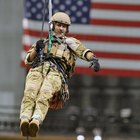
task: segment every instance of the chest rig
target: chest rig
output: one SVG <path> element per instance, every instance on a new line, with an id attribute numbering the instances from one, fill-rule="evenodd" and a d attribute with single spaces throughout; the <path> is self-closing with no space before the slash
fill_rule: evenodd
<path id="1" fill-rule="evenodd" d="M 70 77 L 74 69 L 76 58 L 76 56 L 73 50 L 66 44 L 65 39 L 67 38 L 62 38 L 54 37 L 54 39 L 52 41 L 52 45 L 49 51 L 49 48 L 48 50 L 49 41 L 48 39 L 44 40 L 45 46 L 44 50 L 43 51 L 43 56 L 42 60 L 44 61 L 40 62 L 40 59 L 38 54 L 34 61 L 33 66 L 34 67 L 39 66 L 37 65 L 41 65 L 41 63 L 45 63 L 44 62 L 49 60 L 50 62 L 53 59 L 54 60 L 61 66 L 63 70 L 67 75 L 69 77 Z"/>

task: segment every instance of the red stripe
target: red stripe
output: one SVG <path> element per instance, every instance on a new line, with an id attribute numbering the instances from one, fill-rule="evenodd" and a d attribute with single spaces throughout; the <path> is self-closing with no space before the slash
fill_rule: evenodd
<path id="1" fill-rule="evenodd" d="M 115 36 L 99 35 L 95 35 L 83 34 L 69 33 L 69 36 L 71 36 L 76 38 L 80 40 L 90 41 L 94 41 L 107 42 L 123 43 L 131 43 L 140 44 L 140 37 L 125 37 Z M 32 30 L 26 29 L 24 30 L 24 34 L 36 37 L 39 37 L 40 35 L 40 33 L 41 32 Z M 46 33 L 45 31 L 44 36 L 47 36 L 47 32 Z"/>
<path id="2" fill-rule="evenodd" d="M 94 70 L 89 68 L 83 67 L 76 67 L 75 69 L 75 73 L 80 74 L 96 75 L 113 76 L 128 77 L 140 77 L 140 71 L 138 70 L 130 70 L 116 69 L 102 69 L 98 72 L 94 72 Z"/>
<path id="3" fill-rule="evenodd" d="M 140 5 L 139 4 L 135 5 L 137 4 L 130 4 L 132 5 L 128 4 L 119 4 L 115 3 L 117 4 L 111 3 L 102 3 L 94 2 L 91 4 L 91 8 L 95 9 L 99 9 L 112 10 L 118 10 L 127 11 L 125 10 L 132 11 L 140 11 Z"/>
<path id="4" fill-rule="evenodd" d="M 26 65 L 25 64 L 23 60 L 21 60 L 21 64 L 20 65 L 28 70 L 31 68 L 30 66 Z"/>
<path id="5" fill-rule="evenodd" d="M 130 43 L 135 44 L 133 43 L 137 44 L 140 44 L 140 38 L 138 37 L 133 38 L 135 37 L 126 37 L 114 36 L 100 35 L 96 35 L 82 34 L 71 34 L 69 35 L 77 38 L 81 40 L 89 41 L 93 41 L 106 42 L 122 43 Z"/>
<path id="6" fill-rule="evenodd" d="M 98 72 L 94 72 L 94 70 L 89 68 L 83 67 L 76 67 L 75 70 L 75 74 L 82 74 L 95 75 L 99 75 L 114 76 L 129 77 L 140 77 L 140 72 L 135 70 L 125 70 L 111 69 L 102 69 Z M 26 65 L 25 64 L 22 60 L 21 62 L 21 66 L 27 69 L 27 70 L 31 68 L 30 67 Z"/>
<path id="7" fill-rule="evenodd" d="M 90 24 L 97 25 L 113 26 L 130 27 L 136 27 L 134 28 L 139 27 L 140 27 L 140 21 L 130 21 L 118 20 L 104 19 L 91 19 Z"/>
<path id="8" fill-rule="evenodd" d="M 25 52 L 26 50 L 26 52 L 30 49 L 31 45 L 22 44 L 25 46 L 23 46 L 24 50 Z"/>
<path id="9" fill-rule="evenodd" d="M 94 70 L 86 67 L 76 67 L 75 70 L 75 74 L 82 74 L 95 75 L 99 75 L 114 76 L 129 77 L 140 77 L 140 72 L 137 70 L 129 70 L 115 69 L 102 69 L 98 72 L 94 72 Z M 24 61 L 21 61 L 21 66 L 27 69 L 27 70 L 31 68 L 30 67 L 26 65 L 25 65 Z"/>
<path id="10" fill-rule="evenodd" d="M 95 55 L 99 57 L 100 58 L 107 58 L 111 59 L 109 58 L 117 59 L 121 59 L 136 60 L 140 60 L 140 54 L 129 53 L 128 55 L 128 53 L 124 53 L 120 52 L 121 53 L 111 52 L 105 52 L 97 51 L 93 51 Z M 31 46 L 29 45 L 24 45 L 24 50 L 27 52 Z"/>
<path id="11" fill-rule="evenodd" d="M 128 53 L 124 53 L 120 52 L 119 53 L 115 52 L 104 52 L 98 51 L 94 51 L 93 50 L 94 54 L 97 54 L 95 55 L 101 58 L 106 58 L 121 59 L 136 60 L 140 60 L 140 54 L 129 53 L 128 55 Z M 24 50 L 27 52 L 31 46 L 29 45 L 25 45 L 24 43 Z"/>
<path id="12" fill-rule="evenodd" d="M 112 59 L 110 58 L 117 59 L 122 59 L 135 60 L 140 60 L 140 54 L 135 54 L 131 53 L 127 54 L 128 53 L 123 53 L 119 52 L 121 53 L 109 52 L 102 52 L 94 51 L 94 52 L 96 55 L 97 56 L 101 58 L 107 58 Z"/>
<path id="13" fill-rule="evenodd" d="M 29 29 L 24 29 L 23 32 L 24 34 L 35 37 L 40 37 L 40 31 Z M 48 36 L 48 32 L 43 32 L 43 37 L 44 37 Z"/>

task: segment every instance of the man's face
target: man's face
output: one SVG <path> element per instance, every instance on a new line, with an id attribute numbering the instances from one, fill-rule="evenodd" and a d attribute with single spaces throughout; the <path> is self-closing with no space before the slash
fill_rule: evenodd
<path id="1" fill-rule="evenodd" d="M 65 35 L 67 31 L 67 27 L 68 25 L 62 23 L 56 22 L 54 26 L 54 31 L 57 36 L 61 37 L 65 36 Z"/>

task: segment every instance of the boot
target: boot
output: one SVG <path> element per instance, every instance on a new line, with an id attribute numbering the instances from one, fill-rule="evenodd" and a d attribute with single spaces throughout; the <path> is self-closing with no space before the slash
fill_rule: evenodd
<path id="1" fill-rule="evenodd" d="M 21 135 L 24 136 L 29 136 L 29 120 L 27 119 L 21 119 L 20 124 Z"/>
<path id="2" fill-rule="evenodd" d="M 40 124 L 38 120 L 37 119 L 33 119 L 30 123 L 29 125 L 29 129 L 30 137 L 36 137 L 38 134 L 39 128 L 39 124 Z"/>

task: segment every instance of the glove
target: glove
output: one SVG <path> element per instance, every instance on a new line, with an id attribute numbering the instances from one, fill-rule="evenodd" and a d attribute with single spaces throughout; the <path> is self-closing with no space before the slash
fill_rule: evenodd
<path id="1" fill-rule="evenodd" d="M 92 67 L 96 73 L 97 72 L 100 70 L 100 65 L 97 58 L 95 57 L 93 57 L 90 61 L 90 67 L 89 65 L 90 69 Z"/>
<path id="2" fill-rule="evenodd" d="M 35 51 L 38 53 L 45 47 L 44 40 L 38 40 L 36 43 Z"/>

